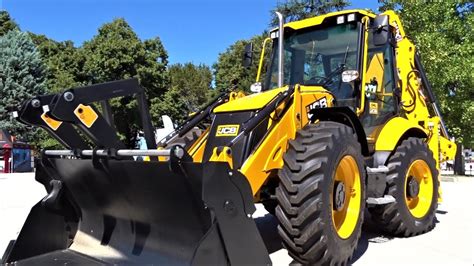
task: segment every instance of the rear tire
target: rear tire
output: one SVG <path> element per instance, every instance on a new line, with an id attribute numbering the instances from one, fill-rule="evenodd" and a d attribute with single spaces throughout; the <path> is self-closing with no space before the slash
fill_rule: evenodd
<path id="1" fill-rule="evenodd" d="M 279 171 L 280 182 L 275 193 L 279 204 L 276 208 L 276 216 L 279 221 L 278 231 L 291 257 L 303 264 L 343 265 L 349 263 L 355 250 L 361 234 L 365 204 L 365 172 L 360 146 L 352 129 L 342 124 L 333 122 L 320 122 L 316 124 L 310 124 L 298 131 L 294 140 L 289 141 L 289 146 L 284 158 L 284 167 Z M 333 194 L 342 195 L 342 202 L 340 197 L 334 197 Z M 341 191 L 340 183 L 344 184 Z"/>
<path id="2" fill-rule="evenodd" d="M 435 227 L 435 214 L 437 206 L 439 184 L 438 177 L 438 173 L 432 151 L 428 148 L 427 144 L 420 139 L 411 137 L 403 141 L 390 158 L 387 165 L 389 169 L 387 177 L 388 194 L 395 198 L 396 202 L 384 205 L 380 205 L 369 208 L 373 221 L 380 226 L 383 230 L 396 236 L 402 236 L 407 237 L 421 234 L 431 230 Z M 419 180 L 419 194 L 415 197 L 411 197 L 408 184 L 410 179 Z"/>

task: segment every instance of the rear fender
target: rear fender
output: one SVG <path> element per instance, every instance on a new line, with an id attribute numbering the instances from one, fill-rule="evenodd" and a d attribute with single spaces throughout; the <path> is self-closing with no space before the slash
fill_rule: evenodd
<path id="1" fill-rule="evenodd" d="M 361 123 L 359 119 L 355 113 L 348 107 L 332 107 L 330 108 L 322 108 L 314 109 L 310 112 L 312 113 L 311 121 L 313 124 L 316 120 L 323 121 L 332 121 L 341 123 L 346 125 L 352 128 L 357 135 L 357 138 L 361 146 L 363 156 L 368 156 L 369 154 L 368 145 L 365 132 Z"/>
<path id="2" fill-rule="evenodd" d="M 375 145 L 375 151 L 394 151 L 399 144 L 405 139 L 409 137 L 427 138 L 428 137 L 424 129 L 417 124 L 410 121 L 404 118 L 398 117 L 394 117 L 385 124 L 378 136 Z"/>

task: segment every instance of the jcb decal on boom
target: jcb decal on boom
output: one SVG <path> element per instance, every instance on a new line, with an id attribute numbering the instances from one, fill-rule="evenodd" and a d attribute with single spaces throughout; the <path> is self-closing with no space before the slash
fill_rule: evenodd
<path id="1" fill-rule="evenodd" d="M 237 133 L 238 135 L 240 125 L 236 124 L 231 124 L 229 125 L 220 125 L 217 127 L 216 136 L 217 137 L 222 137 L 237 136 Z"/>
<path id="2" fill-rule="evenodd" d="M 311 119 L 312 115 L 311 111 L 315 109 L 322 108 L 327 108 L 328 106 L 328 105 L 326 97 L 323 97 L 310 104 L 306 106 L 306 110 L 308 117 L 308 119 Z"/>

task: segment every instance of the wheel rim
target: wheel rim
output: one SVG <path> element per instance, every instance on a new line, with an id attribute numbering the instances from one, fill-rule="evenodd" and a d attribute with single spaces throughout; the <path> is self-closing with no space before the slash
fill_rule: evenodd
<path id="1" fill-rule="evenodd" d="M 421 218 L 427 214 L 431 206 L 433 197 L 433 177 L 430 169 L 427 163 L 423 160 L 414 160 L 411 164 L 408 170 L 407 174 L 405 178 L 405 201 L 408 208 L 412 216 L 416 218 Z M 413 194 L 413 188 L 410 184 L 410 180 L 412 184 L 416 181 L 418 187 L 418 191 L 414 191 L 418 193 Z"/>
<path id="2" fill-rule="evenodd" d="M 340 161 L 336 169 L 333 185 L 331 204 L 332 214 L 332 223 L 339 237 L 343 239 L 349 238 L 353 233 L 360 215 L 361 201 L 361 186 L 359 169 L 356 160 L 351 155 L 345 155 Z M 342 203 L 341 201 L 341 196 L 344 195 Z"/>

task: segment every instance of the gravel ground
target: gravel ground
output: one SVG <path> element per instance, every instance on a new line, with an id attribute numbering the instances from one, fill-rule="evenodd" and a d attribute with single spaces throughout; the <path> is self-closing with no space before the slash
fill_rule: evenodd
<path id="1" fill-rule="evenodd" d="M 442 183 L 444 201 L 439 207 L 437 213 L 438 222 L 435 229 L 427 234 L 410 238 L 395 238 L 385 235 L 370 223 L 369 217 L 367 217 L 363 229 L 362 237 L 360 241 L 352 263 L 356 265 L 375 265 L 386 264 L 399 265 L 404 264 L 413 265 L 422 264 L 431 265 L 435 264 L 442 265 L 474 265 L 473 232 L 472 195 L 474 195 L 474 178 L 456 177 L 446 177 Z M 33 174 L 0 174 L 0 257 L 6 248 L 9 242 L 16 238 L 31 207 L 45 195 L 45 190 L 40 184 L 35 182 Z M 275 218 L 266 212 L 262 206 L 258 203 L 257 211 L 254 215 L 255 220 L 261 232 L 268 249 L 272 260 L 275 265 L 287 265 L 293 261 L 282 247 L 276 230 L 277 222 Z"/>

